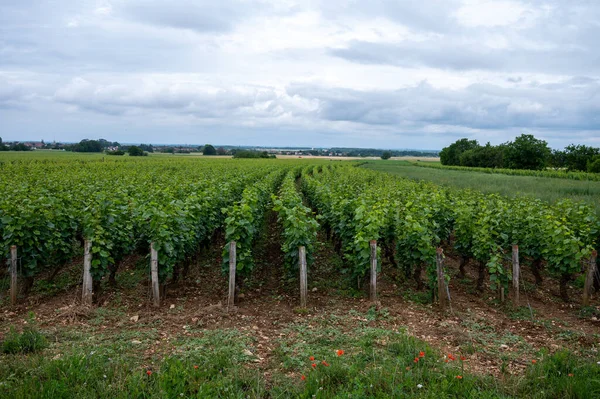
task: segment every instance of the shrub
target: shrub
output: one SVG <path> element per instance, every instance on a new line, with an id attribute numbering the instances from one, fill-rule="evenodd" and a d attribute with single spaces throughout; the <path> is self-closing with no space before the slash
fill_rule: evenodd
<path id="1" fill-rule="evenodd" d="M 128 152 L 130 156 L 147 156 L 147 153 L 143 151 L 140 147 L 136 146 L 131 146 L 128 148 Z"/>
<path id="2" fill-rule="evenodd" d="M 2 344 L 2 352 L 6 354 L 19 354 L 34 353 L 44 349 L 49 345 L 44 335 L 39 332 L 36 325 L 33 320 L 32 316 L 24 329 L 22 333 L 19 333 L 11 326 L 10 331 L 6 338 Z"/>

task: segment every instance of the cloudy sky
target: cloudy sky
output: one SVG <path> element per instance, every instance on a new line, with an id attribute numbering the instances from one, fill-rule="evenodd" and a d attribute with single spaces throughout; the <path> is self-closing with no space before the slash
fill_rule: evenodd
<path id="1" fill-rule="evenodd" d="M 124 142 L 236 144 L 286 146 L 336 146 L 439 149 L 463 136 L 498 145 L 523 133 L 533 133 L 557 149 L 572 142 L 600 146 L 600 2 L 595 0 L 516 0 L 512 1 L 468 0 L 366 0 L 362 1 L 314 0 L 310 1 L 276 0 L 251 1 L 239 0 L 108 0 L 0 0 L 0 136 L 5 140 L 77 141 L 83 138 L 103 138 Z"/>

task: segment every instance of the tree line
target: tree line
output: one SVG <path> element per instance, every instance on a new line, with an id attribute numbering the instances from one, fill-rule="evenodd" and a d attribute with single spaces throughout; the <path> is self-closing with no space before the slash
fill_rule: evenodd
<path id="1" fill-rule="evenodd" d="M 548 168 L 561 169 L 569 171 L 578 171 L 600 173 L 600 148 L 583 145 L 570 144 L 561 150 L 551 149 L 545 141 L 528 134 L 523 134 L 512 141 L 493 146 L 489 142 L 483 146 L 479 144 L 477 140 L 471 140 L 463 138 L 444 148 L 440 153 L 440 160 L 443 165 L 450 165 L 472 167 L 541 170 Z"/>

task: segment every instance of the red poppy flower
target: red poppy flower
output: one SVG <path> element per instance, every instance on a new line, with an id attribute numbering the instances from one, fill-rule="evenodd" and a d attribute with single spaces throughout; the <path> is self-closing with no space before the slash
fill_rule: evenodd
<path id="1" fill-rule="evenodd" d="M 406 370 L 409 371 L 410 369 L 410 367 L 406 367 Z"/>
<path id="2" fill-rule="evenodd" d="M 301 378 L 302 381 L 305 381 L 306 379 L 305 375 L 302 375 Z"/>
<path id="3" fill-rule="evenodd" d="M 414 363 L 418 363 L 419 359 L 420 358 L 416 357 L 414 359 Z"/>
<path id="4" fill-rule="evenodd" d="M 152 373 L 152 371 L 151 370 L 147 370 L 146 373 L 149 377 Z"/>
<path id="5" fill-rule="evenodd" d="M 322 364 L 327 367 L 330 365 L 325 361 L 322 361 Z"/>
<path id="6" fill-rule="evenodd" d="M 466 357 L 464 356 L 460 356 L 460 360 L 463 361 L 467 360 L 466 359 Z"/>
<path id="7" fill-rule="evenodd" d="M 464 378 L 460 375 L 457 375 L 456 377 L 457 379 L 461 379 Z"/>
<path id="8" fill-rule="evenodd" d="M 425 352 L 424 351 L 420 351 L 419 354 L 419 358 L 423 358 L 425 356 Z"/>
<path id="9" fill-rule="evenodd" d="M 534 359 L 530 362 L 532 362 L 532 364 L 536 364 L 537 362 L 538 361 Z"/>
<path id="10" fill-rule="evenodd" d="M 337 356 L 341 356 L 344 355 L 344 350 L 340 350 L 342 349 L 338 350 L 337 351 Z"/>
<path id="11" fill-rule="evenodd" d="M 451 354 L 447 354 L 449 355 L 447 356 L 449 360 L 453 361 L 457 359 Z"/>
<path id="12" fill-rule="evenodd" d="M 309 359 L 310 361 L 314 361 L 315 360 L 314 356 L 310 356 Z"/>
<path id="13" fill-rule="evenodd" d="M 573 377 L 575 375 L 573 373 L 569 373 L 568 375 L 569 377 Z"/>
<path id="14" fill-rule="evenodd" d="M 200 367 L 198 365 L 194 365 L 194 369 L 198 369 Z"/>
<path id="15" fill-rule="evenodd" d="M 314 363 L 312 363 L 311 367 L 314 368 L 316 368 L 318 366 Z"/>

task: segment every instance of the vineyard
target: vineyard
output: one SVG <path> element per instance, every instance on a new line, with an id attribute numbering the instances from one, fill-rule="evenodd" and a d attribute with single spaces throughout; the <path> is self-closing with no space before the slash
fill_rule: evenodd
<path id="1" fill-rule="evenodd" d="M 53 299 L 36 294 L 35 287 L 45 287 L 58 275 L 77 275 L 69 295 L 78 302 L 69 320 L 77 320 L 90 314 L 110 315 L 110 298 L 122 298 L 120 292 L 138 286 L 149 295 L 126 311 L 145 309 L 150 334 L 178 308 L 173 303 L 182 298 L 189 304 L 202 292 L 215 303 L 228 298 L 223 313 L 191 317 L 199 325 L 204 318 L 231 328 L 232 320 L 268 320 L 271 329 L 283 319 L 325 313 L 323 324 L 345 325 L 348 335 L 365 333 L 355 339 L 394 342 L 397 354 L 413 353 L 418 342 L 371 329 L 367 323 L 381 323 L 392 329 L 386 307 L 393 307 L 402 316 L 408 294 L 434 309 L 436 316 L 427 327 L 414 326 L 426 336 L 428 329 L 459 318 L 452 306 L 461 305 L 457 295 L 468 294 L 518 313 L 527 304 L 528 314 L 535 314 L 529 296 L 539 287 L 558 286 L 551 301 L 595 315 L 600 282 L 595 255 L 600 241 L 600 220 L 593 206 L 565 199 L 552 203 L 529 197 L 514 198 L 416 181 L 359 167 L 361 163 L 320 160 L 189 159 L 173 157 L 150 157 L 118 160 L 84 157 L 69 159 L 13 159 L 0 164 L 0 247 L 7 266 L 0 270 L 0 304 L 5 320 L 13 320 L 35 304 Z M 368 304 L 367 317 L 353 316 L 343 323 L 323 295 L 333 287 L 344 295 L 338 302 Z M 292 374 L 300 367 L 298 343 L 290 338 L 274 354 Z M 442 364 L 442 375 L 430 376 L 432 382 L 448 377 L 453 384 L 436 387 L 464 395 L 453 379 L 466 372 L 461 362 L 461 370 Z M 329 328 L 314 341 L 351 347 L 355 343 L 343 341 Z M 292 310 L 273 319 L 271 311 L 278 308 L 281 295 L 291 296 Z M 290 327 L 276 335 L 302 336 L 308 332 Z M 495 387 L 481 380 L 468 388 L 472 392 Z M 262 283 L 279 279 L 285 294 Z M 261 329 L 257 339 L 266 348 L 274 338 L 264 336 Z M 376 362 L 376 358 L 359 347 L 366 352 L 356 362 Z M 221 371 L 238 355 L 227 352 Z M 227 341 L 228 334 L 221 343 L 233 349 L 240 343 Z M 148 388 L 143 378 L 135 381 L 143 392 Z M 195 330 L 185 321 L 184 338 Z M 168 370 L 179 373 L 177 358 Z M 399 366 L 391 361 L 386 367 L 393 371 Z M 244 363 L 263 360 L 242 357 Z M 413 365 L 412 361 L 400 369 L 408 371 Z M 206 323 L 198 334 L 208 334 Z M 108 324 L 102 315 L 97 325 Z M 218 335 L 210 345 L 220 345 Z M 125 323 L 116 323 L 115 334 Z M 344 308 L 346 316 L 356 310 Z M 433 356 L 428 348 L 422 356 Z M 518 298 L 519 287 L 526 297 Z M 521 368 L 523 362 L 510 358 Z M 390 375 L 370 378 L 397 378 Z M 11 291 L 11 278 L 17 283 Z M 417 350 L 414 368 L 420 356 Z M 364 378 L 362 370 L 355 378 Z"/>
<path id="2" fill-rule="evenodd" d="M 11 162 L 2 164 L 0 210 L 1 245 L 3 257 L 9 260 L 12 245 L 17 247 L 22 292 L 26 294 L 38 276 L 56 273 L 65 264 L 82 253 L 85 240 L 91 243 L 91 276 L 96 288 L 104 278 L 114 282 L 121 260 L 132 252 L 147 253 L 151 243 L 157 254 L 158 279 L 162 285 L 186 272 L 189 261 L 201 246 L 206 246 L 218 230 L 224 231 L 226 242 L 236 242 L 236 269 L 241 282 L 251 276 L 254 264 L 252 250 L 267 211 L 275 211 L 282 228 L 282 250 L 285 255 L 284 267 L 290 275 L 296 275 L 299 262 L 298 247 L 306 247 L 309 266 L 319 226 L 343 259 L 342 271 L 359 284 L 369 273 L 371 256 L 370 241 L 376 240 L 379 247 L 378 260 L 401 271 L 407 279 L 413 279 L 417 289 L 437 286 L 436 247 L 460 258 L 460 275 L 464 276 L 464 265 L 474 261 L 480 270 L 476 288 L 481 290 L 487 275 L 493 288 L 510 288 L 512 245 L 519 245 L 522 263 L 530 267 L 539 285 L 546 276 L 559 278 L 561 297 L 568 302 L 567 284 L 585 269 L 600 238 L 600 222 L 593 209 L 584 204 L 563 200 L 551 205 L 532 198 L 508 198 L 466 190 L 454 190 L 423 182 L 416 182 L 359 168 L 352 164 L 326 163 L 215 160 L 211 161 L 172 160 L 61 162 Z M 229 249 L 227 244 L 223 249 L 223 273 L 228 273 Z"/>

